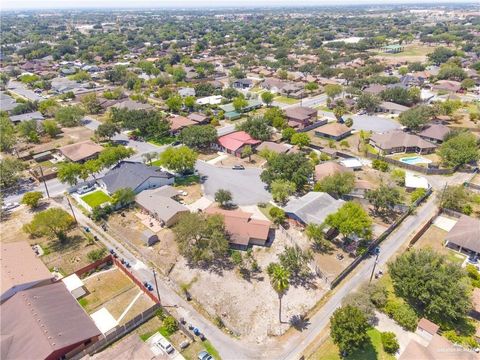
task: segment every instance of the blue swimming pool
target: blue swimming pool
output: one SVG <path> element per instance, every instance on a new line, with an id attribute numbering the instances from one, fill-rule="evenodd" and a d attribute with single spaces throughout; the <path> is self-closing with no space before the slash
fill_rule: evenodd
<path id="1" fill-rule="evenodd" d="M 410 157 L 405 157 L 400 159 L 400 161 L 405 163 L 408 164 L 414 165 L 419 164 L 426 164 L 431 163 L 431 160 L 425 158 L 421 156 L 412 156 Z"/>

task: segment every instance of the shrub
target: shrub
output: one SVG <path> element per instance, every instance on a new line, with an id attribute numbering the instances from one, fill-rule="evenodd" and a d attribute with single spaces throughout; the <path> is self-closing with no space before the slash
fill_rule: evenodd
<path id="1" fill-rule="evenodd" d="M 111 214 L 113 210 L 114 209 L 110 206 L 108 206 L 100 207 L 102 206 L 97 206 L 93 208 L 90 216 L 94 221 L 98 221 L 103 219 L 107 219 L 110 213 Z"/>
<path id="2" fill-rule="evenodd" d="M 386 306 L 388 298 L 388 291 L 385 286 L 379 283 L 374 283 L 376 284 L 369 285 L 368 288 L 367 287 L 371 302 L 378 308 L 382 309 Z"/>
<path id="3" fill-rule="evenodd" d="M 382 160 L 378 159 L 374 159 L 372 162 L 372 165 L 373 169 L 378 170 L 382 172 L 387 172 L 389 168 L 389 164 L 386 162 Z"/>
<path id="4" fill-rule="evenodd" d="M 408 305 L 399 301 L 389 300 L 385 306 L 385 311 L 388 316 L 392 318 L 401 326 L 405 329 L 411 331 L 413 331 L 417 328 L 418 318 L 414 310 Z"/>
<path id="5" fill-rule="evenodd" d="M 480 288 L 480 273 L 474 265 L 468 264 L 466 266 L 467 275 L 471 280 L 472 286 Z"/>
<path id="6" fill-rule="evenodd" d="M 462 336 L 457 334 L 455 330 L 448 330 L 448 331 L 441 332 L 443 336 L 452 342 L 456 344 L 460 344 L 466 346 L 470 348 L 475 348 L 479 347 L 477 342 L 473 336 Z"/>
<path id="7" fill-rule="evenodd" d="M 396 338 L 396 335 L 392 332 L 382 332 L 381 335 L 381 339 L 383 347 L 386 352 L 390 354 L 395 354 L 399 349 L 399 344 Z"/>
<path id="8" fill-rule="evenodd" d="M 426 190 L 422 188 L 416 188 L 411 194 L 411 202 L 414 203 L 419 199 L 426 195 Z"/>
<path id="9" fill-rule="evenodd" d="M 284 222 L 286 217 L 285 214 L 284 210 L 281 209 L 277 207 L 273 207 L 269 210 L 269 214 L 272 218 L 275 224 L 280 224 Z"/>
<path id="10" fill-rule="evenodd" d="M 87 258 L 92 262 L 94 262 L 103 258 L 106 253 L 106 249 L 104 248 L 100 248 L 102 249 L 98 249 L 90 251 L 87 255 Z"/>
<path id="11" fill-rule="evenodd" d="M 178 324 L 177 320 L 173 317 L 171 316 L 167 316 L 163 321 L 163 327 L 167 332 L 171 334 L 175 333 L 178 329 Z"/>

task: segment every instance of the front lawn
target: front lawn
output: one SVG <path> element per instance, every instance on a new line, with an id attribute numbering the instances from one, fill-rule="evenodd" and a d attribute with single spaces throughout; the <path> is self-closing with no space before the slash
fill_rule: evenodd
<path id="1" fill-rule="evenodd" d="M 300 102 L 298 99 L 291 98 L 284 96 L 278 96 L 274 98 L 274 101 L 282 103 L 291 105 L 292 104 L 296 104 Z"/>
<path id="2" fill-rule="evenodd" d="M 176 177 L 175 180 L 175 186 L 188 186 L 196 184 L 200 182 L 200 177 L 197 175 L 187 175 L 189 176 L 180 177 Z"/>
<path id="3" fill-rule="evenodd" d="M 89 205 L 92 209 L 103 204 L 107 202 L 111 202 L 112 198 L 104 192 L 100 190 L 98 190 L 94 192 L 81 197 L 82 200 Z"/>
<path id="4" fill-rule="evenodd" d="M 371 341 L 366 345 L 364 349 L 358 350 L 353 353 L 344 358 L 350 360 L 392 360 L 396 357 L 385 352 L 381 342 L 381 332 L 374 328 L 367 331 Z M 344 359 L 340 356 L 338 347 L 333 342 L 331 338 L 328 338 L 322 345 L 309 359 L 314 360 L 339 360 Z"/>

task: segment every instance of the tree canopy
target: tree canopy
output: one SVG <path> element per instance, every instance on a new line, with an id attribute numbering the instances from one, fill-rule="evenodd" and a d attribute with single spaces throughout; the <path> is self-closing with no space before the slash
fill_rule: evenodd
<path id="1" fill-rule="evenodd" d="M 270 185 L 271 185 L 274 180 L 283 180 L 290 181 L 294 183 L 297 191 L 302 189 L 307 184 L 313 173 L 313 166 L 309 160 L 301 153 L 295 153 L 291 154 L 280 154 L 272 156 L 268 159 L 266 169 L 261 174 L 261 180 Z"/>
<path id="2" fill-rule="evenodd" d="M 189 171 L 193 170 L 197 159 L 198 155 L 195 151 L 186 146 L 182 146 L 178 147 L 168 147 L 165 151 L 160 154 L 159 159 L 160 163 L 165 167 L 170 170 L 182 174 L 184 174 Z"/>
<path id="3" fill-rule="evenodd" d="M 340 351 L 350 353 L 363 347 L 367 343 L 369 338 L 367 332 L 369 325 L 366 317 L 360 309 L 350 305 L 346 305 L 336 310 L 331 317 L 330 322 L 331 329 L 330 334 L 334 343 L 339 347 Z"/>
<path id="4" fill-rule="evenodd" d="M 480 158 L 480 153 L 476 137 L 470 132 L 461 132 L 447 140 L 440 146 L 437 153 L 441 157 L 444 164 L 451 167 L 461 166 L 477 160 Z"/>
<path id="5" fill-rule="evenodd" d="M 355 202 L 347 202 L 335 213 L 328 215 L 325 221 L 326 224 L 336 229 L 346 238 L 352 236 L 357 236 L 361 238 L 370 238 L 372 230 L 372 220 L 361 206 Z"/>

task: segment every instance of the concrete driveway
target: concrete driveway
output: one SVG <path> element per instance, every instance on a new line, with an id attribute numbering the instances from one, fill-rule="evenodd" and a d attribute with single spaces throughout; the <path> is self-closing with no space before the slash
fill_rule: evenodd
<path id="1" fill-rule="evenodd" d="M 204 192 L 206 197 L 213 200 L 216 191 L 220 189 L 225 189 L 231 191 L 233 198 L 233 202 L 238 205 L 254 205 L 260 202 L 267 202 L 271 200 L 271 194 L 265 190 L 265 185 L 260 179 L 261 169 L 255 168 L 247 168 L 244 170 L 234 170 L 228 167 L 219 167 L 206 163 L 202 161 L 198 161 L 196 167 L 201 176 L 206 176 L 203 184 Z"/>

